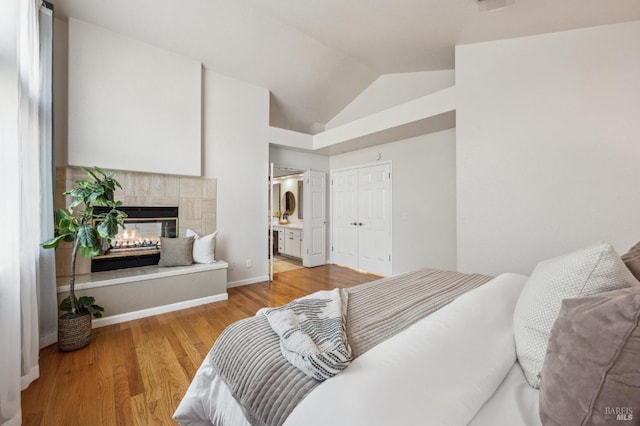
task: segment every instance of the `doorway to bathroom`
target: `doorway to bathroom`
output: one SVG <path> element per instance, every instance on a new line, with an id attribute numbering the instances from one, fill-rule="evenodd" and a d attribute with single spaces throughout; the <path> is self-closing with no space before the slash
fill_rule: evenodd
<path id="1" fill-rule="evenodd" d="M 277 166 L 272 163 L 270 167 L 269 194 L 269 274 L 272 280 L 274 273 L 283 272 L 302 267 L 311 267 L 326 264 L 326 174 L 320 171 L 295 169 L 291 167 Z"/>

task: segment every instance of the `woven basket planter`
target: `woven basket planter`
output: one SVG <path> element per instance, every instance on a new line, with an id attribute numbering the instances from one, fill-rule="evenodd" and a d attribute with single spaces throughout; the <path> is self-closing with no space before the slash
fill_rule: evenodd
<path id="1" fill-rule="evenodd" d="M 87 313 L 79 315 L 75 315 L 68 313 L 61 316 L 58 320 L 58 346 L 60 351 L 72 351 L 80 349 L 88 345 L 91 339 L 91 315 Z"/>

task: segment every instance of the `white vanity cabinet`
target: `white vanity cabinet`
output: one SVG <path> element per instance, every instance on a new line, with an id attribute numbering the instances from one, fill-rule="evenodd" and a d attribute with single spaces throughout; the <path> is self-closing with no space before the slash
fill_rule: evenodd
<path id="1" fill-rule="evenodd" d="M 284 254 L 294 257 L 301 258 L 301 235 L 302 231 L 297 229 L 286 229 L 285 233 Z"/>
<path id="2" fill-rule="evenodd" d="M 278 231 L 278 253 L 297 258 L 301 258 L 302 256 L 301 252 L 302 242 L 302 229 L 289 226 L 274 226 L 274 230 Z"/>

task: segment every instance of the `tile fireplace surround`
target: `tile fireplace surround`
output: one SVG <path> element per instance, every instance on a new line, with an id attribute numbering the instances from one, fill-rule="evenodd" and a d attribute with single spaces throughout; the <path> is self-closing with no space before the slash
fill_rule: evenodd
<path id="1" fill-rule="evenodd" d="M 123 171 L 115 170 L 115 177 L 121 184 L 124 189 L 116 191 L 116 199 L 122 201 L 124 206 L 179 206 L 179 236 L 184 236 L 185 230 L 189 228 L 202 235 L 216 231 L 216 179 Z M 56 172 L 55 208 L 62 208 L 68 205 L 70 199 L 62 194 L 65 190 L 74 186 L 75 180 L 87 178 L 86 174 L 78 167 L 57 167 Z M 56 251 L 56 271 L 58 277 L 68 276 L 70 272 L 70 264 L 71 244 L 63 243 Z M 76 274 L 86 274 L 91 272 L 91 261 L 78 255 L 76 266 Z M 58 280 L 58 285 L 63 285 L 66 280 Z"/>

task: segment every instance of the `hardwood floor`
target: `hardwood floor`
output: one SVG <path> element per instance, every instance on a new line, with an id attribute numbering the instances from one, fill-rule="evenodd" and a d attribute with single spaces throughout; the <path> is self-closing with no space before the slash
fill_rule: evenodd
<path id="1" fill-rule="evenodd" d="M 289 258 L 282 256 L 275 256 L 273 263 L 273 269 L 274 273 L 284 272 L 302 268 L 302 262 L 299 260 Z"/>
<path id="2" fill-rule="evenodd" d="M 377 279 L 375 275 L 362 274 L 333 264 L 314 268 L 305 268 L 276 274 L 272 283 L 268 282 L 228 289 L 229 300 L 92 330 L 92 344 L 78 351 L 63 354 L 53 345 L 43 349 L 40 354 L 40 378 L 22 393 L 23 425 L 174 425 L 171 417 L 197 369 L 217 337 L 227 325 L 237 320 L 251 316 L 261 307 L 282 305 L 298 297 L 320 290 L 351 286 Z"/>

